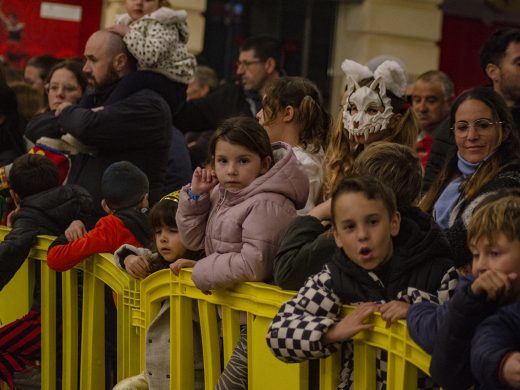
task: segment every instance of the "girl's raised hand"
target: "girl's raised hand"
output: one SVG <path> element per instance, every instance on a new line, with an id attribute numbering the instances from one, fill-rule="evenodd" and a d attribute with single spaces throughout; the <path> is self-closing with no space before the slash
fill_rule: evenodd
<path id="1" fill-rule="evenodd" d="M 191 188 L 192 192 L 200 195 L 206 193 L 210 192 L 218 183 L 215 171 L 210 169 L 203 168 L 197 167 L 194 172 L 192 177 Z"/>
<path id="2" fill-rule="evenodd" d="M 185 259 L 179 259 L 174 262 L 175 263 L 170 264 L 170 268 L 174 273 L 178 275 L 182 267 L 183 268 L 193 268 L 196 263 L 196 261 Z"/>

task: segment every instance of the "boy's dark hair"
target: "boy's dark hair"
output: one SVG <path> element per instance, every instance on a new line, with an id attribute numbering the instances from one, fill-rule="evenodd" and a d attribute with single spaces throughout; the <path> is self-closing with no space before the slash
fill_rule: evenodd
<path id="1" fill-rule="evenodd" d="M 138 167 L 127 161 L 122 161 L 111 164 L 105 171 L 102 177 L 101 188 L 101 193 L 109 208 L 113 210 L 121 210 L 137 206 L 142 199 L 149 191 L 149 182 L 147 176 Z"/>
<path id="2" fill-rule="evenodd" d="M 58 168 L 54 165 L 50 159 L 42 155 L 34 154 L 25 154 L 15 159 L 9 173 L 9 180 L 10 188 L 17 194 L 20 199 L 42 192 L 60 185 L 59 173 Z"/>
<path id="3" fill-rule="evenodd" d="M 395 195 L 391 189 L 375 177 L 366 175 L 367 176 L 353 176 L 347 177 L 341 181 L 332 194 L 331 209 L 332 222 L 335 227 L 336 222 L 335 217 L 335 208 L 337 200 L 341 195 L 348 193 L 361 193 L 365 195 L 368 200 L 381 200 L 383 203 L 390 217 L 397 211 Z"/>
<path id="4" fill-rule="evenodd" d="M 272 165 L 274 162 L 271 144 L 266 130 L 254 119 L 250 117 L 233 117 L 223 122 L 219 127 L 211 139 L 209 148 L 213 165 L 214 164 L 216 145 L 219 140 L 223 140 L 232 144 L 239 145 L 260 156 L 261 160 L 268 156 L 271 156 Z"/>
<path id="5" fill-rule="evenodd" d="M 282 46 L 281 42 L 277 39 L 273 37 L 267 36 L 254 36 L 245 40 L 241 45 L 239 49 L 240 52 L 244 51 L 253 50 L 255 51 L 255 55 L 260 61 L 265 61 L 269 58 L 273 58 L 276 63 L 276 71 L 281 72 L 284 66 L 283 61 L 283 55 Z"/>
<path id="6" fill-rule="evenodd" d="M 422 183 L 422 167 L 419 158 L 414 150 L 407 146 L 390 142 L 380 141 L 369 144 L 355 160 L 352 169 L 352 173 L 361 176 L 369 175 L 375 177 L 391 188 L 395 194 L 398 207 L 403 207 L 412 206 L 417 202 L 420 195 Z"/>
<path id="7" fill-rule="evenodd" d="M 480 67 L 487 78 L 486 68 L 488 64 L 493 64 L 499 66 L 500 62 L 504 56 L 509 44 L 513 42 L 520 42 L 520 29 L 516 28 L 506 28 L 495 31 L 486 41 L 480 51 Z"/>

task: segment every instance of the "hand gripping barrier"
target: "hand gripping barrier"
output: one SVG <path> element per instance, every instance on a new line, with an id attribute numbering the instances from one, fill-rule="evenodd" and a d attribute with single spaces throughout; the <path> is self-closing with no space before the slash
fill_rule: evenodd
<path id="1" fill-rule="evenodd" d="M 213 291 L 211 295 L 205 295 L 193 285 L 190 270 L 183 270 L 178 277 L 169 270 L 158 271 L 140 282 L 132 278 L 114 264 L 112 255 L 98 253 L 74 269 L 62 274 L 62 300 L 63 320 L 62 343 L 63 351 L 62 388 L 88 390 L 105 388 L 104 361 L 104 289 L 107 284 L 117 295 L 117 328 L 118 380 L 143 372 L 146 330 L 164 300 L 170 299 L 170 389 L 192 389 L 194 385 L 193 344 L 193 302 L 197 303 L 202 338 L 205 388 L 211 390 L 215 387 L 223 365 L 228 361 L 240 334 L 240 325 L 245 315 L 248 332 L 249 389 L 309 389 L 308 363 L 286 364 L 276 359 L 268 349 L 265 338 L 269 324 L 283 302 L 295 294 L 264 283 L 242 283 L 230 290 Z M 387 389 L 416 389 L 418 370 L 428 373 L 430 357 L 409 338 L 405 322 L 401 321 L 387 329 L 379 315 L 374 315 L 375 328 L 361 333 L 354 338 L 354 389 L 375 389 L 376 348 L 388 351 Z M 48 268 L 45 263 L 47 246 L 52 242 L 52 237 L 41 236 L 29 255 L 29 263 L 42 268 L 42 389 L 56 389 L 56 284 L 56 273 Z M 336 354 L 320 361 L 320 390 L 331 390 L 337 387 L 341 367 L 340 354 Z M 81 335 L 78 314 L 78 271 L 83 272 L 83 293 Z M 22 292 L 31 284 L 27 281 L 13 280 L 9 288 Z M 0 305 L 0 318 L 12 318 L 9 308 Z M 342 312 L 347 313 L 353 308 L 345 306 Z M 217 313 L 220 305 L 221 321 Z"/>

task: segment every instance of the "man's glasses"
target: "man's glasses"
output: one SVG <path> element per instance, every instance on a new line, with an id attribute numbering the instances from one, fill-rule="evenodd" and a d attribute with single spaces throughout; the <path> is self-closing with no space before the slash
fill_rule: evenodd
<path id="1" fill-rule="evenodd" d="M 258 60 L 251 60 L 253 61 L 244 60 L 240 61 L 240 60 L 236 62 L 236 64 L 237 68 L 242 66 L 245 68 L 247 68 L 252 65 L 265 62 L 266 61 Z"/>
<path id="2" fill-rule="evenodd" d="M 44 88 L 45 88 L 45 92 L 48 93 L 50 92 L 57 93 L 60 89 L 62 86 L 65 93 L 72 93 L 78 91 L 79 88 L 77 86 L 70 84 L 46 84 Z"/>
<path id="3" fill-rule="evenodd" d="M 454 131 L 454 134 L 458 137 L 466 137 L 471 126 L 480 136 L 488 135 L 496 124 L 502 124 L 502 121 L 493 122 L 487 119 L 476 119 L 472 124 L 466 121 L 459 121 L 454 124 L 454 127 L 450 128 Z"/>

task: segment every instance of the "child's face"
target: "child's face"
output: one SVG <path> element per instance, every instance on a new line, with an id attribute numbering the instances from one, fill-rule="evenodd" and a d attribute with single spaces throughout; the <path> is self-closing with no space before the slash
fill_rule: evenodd
<path id="1" fill-rule="evenodd" d="M 276 114 L 274 119 L 267 124 L 265 114 L 263 108 L 257 113 L 256 117 L 259 122 L 265 129 L 268 134 L 271 143 L 282 141 L 285 141 L 284 132 L 284 118 L 283 113 L 280 112 Z"/>
<path id="2" fill-rule="evenodd" d="M 520 295 L 520 240 L 511 240 L 505 235 L 500 233 L 497 236 L 494 244 L 492 246 L 488 238 L 483 237 L 469 246 L 473 256 L 472 269 L 472 273 L 474 277 L 478 277 L 488 270 L 498 271 L 505 274 L 516 273 L 518 277 L 512 283 L 514 286 L 512 290 L 515 297 Z"/>
<path id="3" fill-rule="evenodd" d="M 271 157 L 267 157 L 262 160 L 258 154 L 240 145 L 230 143 L 224 140 L 219 140 L 216 144 L 215 150 L 214 167 L 217 177 L 221 186 L 227 190 L 233 192 L 239 191 L 249 185 L 259 176 L 267 172 L 271 161 Z"/>
<path id="4" fill-rule="evenodd" d="M 180 240 L 180 236 L 177 229 L 169 226 L 164 225 L 159 228 L 156 228 L 154 232 L 156 246 L 159 253 L 166 261 L 173 261 L 183 257 L 186 253 L 186 249 Z"/>
<path id="5" fill-rule="evenodd" d="M 337 246 L 341 248 L 349 259 L 366 270 L 373 270 L 388 259 L 393 254 L 393 247 L 392 238 L 398 234 L 400 225 L 400 216 L 397 212 L 390 216 L 382 200 L 369 200 L 364 193 L 352 192 L 343 194 L 335 201 L 335 221 L 334 234 Z"/>
<path id="6" fill-rule="evenodd" d="M 128 13 L 132 20 L 136 20 L 141 18 L 143 16 L 151 13 L 155 11 L 160 8 L 160 0 L 126 0 L 126 8 Z"/>

